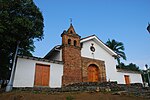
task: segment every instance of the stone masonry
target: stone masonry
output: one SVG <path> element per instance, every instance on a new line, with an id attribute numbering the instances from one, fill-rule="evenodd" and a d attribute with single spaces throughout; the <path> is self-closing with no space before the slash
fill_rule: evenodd
<path id="1" fill-rule="evenodd" d="M 64 72 L 63 79 L 62 81 L 63 85 L 67 85 L 69 84 L 82 82 L 81 67 L 81 53 L 80 49 L 81 51 L 80 42 L 80 37 L 79 35 L 75 33 L 73 26 L 71 25 L 69 29 L 67 30 L 69 31 L 64 31 L 61 36 L 62 36 L 62 57 L 64 64 Z"/>
<path id="2" fill-rule="evenodd" d="M 88 82 L 88 67 L 92 64 L 96 65 L 97 66 L 99 70 L 99 73 L 98 78 L 99 76 L 98 82 L 106 82 L 106 74 L 104 61 L 102 61 L 94 59 L 82 57 L 82 76 L 83 82 Z"/>
<path id="3" fill-rule="evenodd" d="M 88 82 L 88 68 L 91 64 L 96 66 L 98 69 L 98 82 L 106 82 L 106 74 L 104 61 L 82 57 L 81 56 L 81 52 L 80 37 L 75 31 L 72 25 L 73 24 L 71 24 L 69 29 L 61 34 L 62 40 L 62 57 L 64 64 L 64 70 L 63 74 L 62 81 L 63 86 L 65 86 L 69 84 L 71 84 L 83 82 Z"/>

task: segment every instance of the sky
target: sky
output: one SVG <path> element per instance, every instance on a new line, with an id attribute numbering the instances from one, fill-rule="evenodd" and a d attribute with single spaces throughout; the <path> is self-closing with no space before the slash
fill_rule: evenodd
<path id="1" fill-rule="evenodd" d="M 150 0 L 33 0 L 35 3 L 39 8 L 43 15 L 44 19 L 44 39 L 41 41 L 36 41 L 35 39 L 35 52 L 32 54 L 37 57 L 44 57 L 54 46 L 62 44 L 61 43 L 61 34 L 63 31 L 68 29 L 70 25 L 70 18 L 72 18 L 72 23 L 75 29 L 76 33 L 80 35 L 82 39 L 83 38 L 94 34 L 101 40 L 102 40 L 105 44 L 108 39 L 115 39 L 116 41 L 123 42 L 125 49 L 125 53 L 127 57 L 126 61 L 122 60 L 125 64 L 134 63 L 140 67 L 141 69 L 145 69 L 145 64 L 148 64 L 149 68 L 150 66 L 150 32 L 149 34 L 146 28 L 148 26 L 148 22 L 150 22 Z"/>

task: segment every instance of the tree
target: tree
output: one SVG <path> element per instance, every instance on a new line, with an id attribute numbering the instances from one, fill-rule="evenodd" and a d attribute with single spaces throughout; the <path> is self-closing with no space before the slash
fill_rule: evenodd
<path id="1" fill-rule="evenodd" d="M 130 63 L 127 65 L 125 65 L 125 64 L 121 62 L 120 65 L 117 65 L 116 68 L 120 68 L 121 66 L 121 69 L 129 70 L 130 71 L 140 71 L 139 67 L 135 64 L 131 63 Z"/>
<path id="2" fill-rule="evenodd" d="M 124 49 L 125 51 L 124 46 L 122 42 L 118 42 L 113 39 L 111 40 L 109 39 L 106 43 L 106 45 L 116 53 L 117 53 L 119 57 L 117 57 L 118 65 L 120 65 L 120 57 L 124 59 L 125 60 L 126 60 L 126 56 L 124 52 L 123 53 Z"/>
<path id="3" fill-rule="evenodd" d="M 34 46 L 34 39 L 41 40 L 43 39 L 43 29 L 44 25 L 43 22 L 43 18 L 42 14 L 39 9 L 34 3 L 33 0 L 1 0 L 0 3 L 0 43 L 0 79 L 2 79 L 4 75 L 2 75 L 2 73 L 6 67 L 10 66 L 10 65 L 9 61 L 12 60 L 13 57 L 16 49 L 16 46 L 19 42 L 19 51 L 18 53 L 22 55 L 27 55 L 31 56 L 32 55 L 31 52 L 33 52 L 35 47 Z"/>

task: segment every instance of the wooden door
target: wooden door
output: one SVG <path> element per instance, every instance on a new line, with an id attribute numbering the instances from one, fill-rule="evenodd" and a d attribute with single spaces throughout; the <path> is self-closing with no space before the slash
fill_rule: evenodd
<path id="1" fill-rule="evenodd" d="M 50 66 L 48 65 L 36 64 L 35 75 L 35 80 L 34 85 L 37 86 L 49 86 L 49 82 L 50 70 Z"/>
<path id="2" fill-rule="evenodd" d="M 98 72 L 99 74 L 98 69 L 96 65 L 90 65 L 88 68 L 88 81 L 91 82 L 98 82 Z"/>
<path id="3" fill-rule="evenodd" d="M 126 84 L 130 84 L 130 80 L 129 75 L 124 75 L 125 81 Z"/>

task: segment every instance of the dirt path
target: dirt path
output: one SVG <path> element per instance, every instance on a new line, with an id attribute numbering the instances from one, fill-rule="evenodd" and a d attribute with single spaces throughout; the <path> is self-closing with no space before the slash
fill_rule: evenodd
<path id="1" fill-rule="evenodd" d="M 52 94 L 42 93 L 38 94 L 38 93 L 20 92 L 12 92 L 10 93 L 1 93 L 0 96 L 0 100 L 147 100 L 149 99 L 139 98 L 141 97 L 125 96 L 117 95 L 113 95 L 110 93 L 88 93 L 84 92 L 80 93 L 56 93 Z"/>

